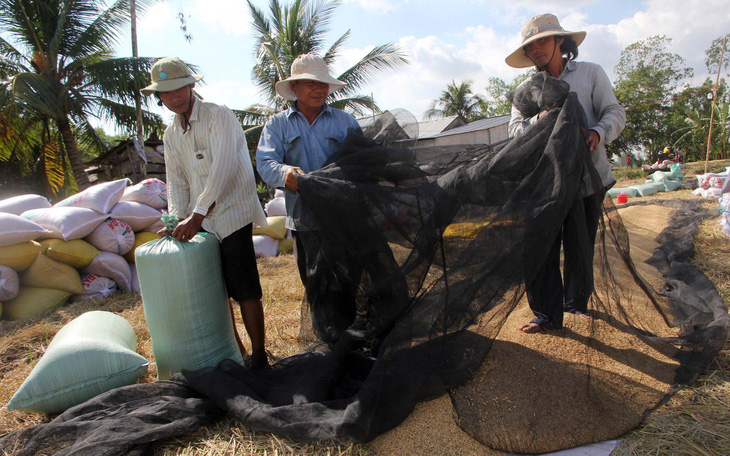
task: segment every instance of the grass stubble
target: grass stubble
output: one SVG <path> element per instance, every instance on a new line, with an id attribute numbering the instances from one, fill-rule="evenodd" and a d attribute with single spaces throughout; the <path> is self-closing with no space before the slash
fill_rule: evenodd
<path id="1" fill-rule="evenodd" d="M 676 455 L 701 456 L 730 454 L 730 343 L 728 343 L 705 372 L 695 383 L 677 393 L 665 404 L 649 414 L 640 426 L 623 437 L 611 456 L 644 455 Z M 58 330 L 74 318 L 89 310 L 107 310 L 121 315 L 133 325 L 138 339 L 138 353 L 153 362 L 154 357 L 140 297 L 133 293 L 118 293 L 108 298 L 93 302 L 72 303 L 31 321 L 0 321 L 0 404 L 6 404 L 30 372 Z M 369 444 L 338 445 L 334 444 L 304 445 L 278 436 L 250 431 L 233 419 L 228 417 L 182 438 L 173 439 L 157 444 L 154 451 L 155 456 L 184 456 L 243 455 L 367 456 L 377 454 Z M 259 269 L 263 288 L 268 350 L 276 356 L 283 357 L 297 353 L 305 347 L 298 342 L 302 289 L 293 255 L 285 255 L 274 258 L 259 259 Z M 714 283 L 726 303 L 730 301 L 730 239 L 721 232 L 717 217 L 704 221 L 695 239 L 696 254 L 693 261 Z M 0 409 L 0 435 L 32 425 L 49 421 L 52 417 L 41 414 L 15 411 L 9 413 L 4 407 Z M 689 190 L 658 194 L 655 199 L 695 199 Z M 154 382 L 156 377 L 154 362 L 139 382 Z M 239 311 L 235 310 L 238 333 L 245 334 Z M 710 208 L 717 208 L 716 200 L 705 200 L 704 205 Z M 464 448 L 464 454 L 483 453 L 472 448 Z M 249 342 L 244 336 L 244 344 L 250 349 Z"/>

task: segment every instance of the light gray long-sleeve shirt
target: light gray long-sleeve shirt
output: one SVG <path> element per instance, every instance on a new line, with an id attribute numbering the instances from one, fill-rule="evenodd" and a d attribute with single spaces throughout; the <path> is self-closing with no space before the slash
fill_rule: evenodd
<path id="1" fill-rule="evenodd" d="M 563 72 L 558 78 L 570 84 L 570 91 L 576 93 L 579 102 L 585 111 L 588 127 L 598 133 L 600 140 L 597 150 L 591 152 L 593 162 L 601 178 L 602 184 L 605 188 L 614 183 L 615 179 L 611 170 L 611 165 L 607 158 L 605 146 L 618 137 L 625 125 L 626 115 L 624 108 L 618 104 L 610 81 L 602 67 L 594 63 L 569 61 Z M 516 107 L 512 106 L 511 117 L 509 125 L 509 136 L 513 137 L 519 134 L 527 127 L 537 122 L 537 117 L 525 118 Z M 584 181 L 587 187 L 588 194 L 592 193 L 589 177 L 584 176 Z"/>

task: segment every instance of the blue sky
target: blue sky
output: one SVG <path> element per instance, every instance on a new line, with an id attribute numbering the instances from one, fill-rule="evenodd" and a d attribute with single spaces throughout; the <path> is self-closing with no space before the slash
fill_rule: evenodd
<path id="1" fill-rule="evenodd" d="M 471 80 L 476 93 L 484 93 L 489 77 L 495 76 L 509 81 L 521 72 L 504 64 L 504 58 L 520 44 L 519 31 L 525 21 L 536 14 L 547 12 L 556 13 L 565 29 L 588 31 L 587 38 L 581 46 L 579 59 L 601 64 L 612 79 L 622 50 L 631 43 L 656 35 L 672 37 L 672 51 L 683 57 L 687 65 L 694 68 L 696 83 L 709 76 L 704 64 L 704 52 L 715 38 L 730 32 L 730 14 L 727 0 L 649 0 L 643 1 L 547 0 L 540 2 L 525 0 L 498 1 L 484 0 L 344 0 L 334 14 L 327 40 L 327 46 L 349 29 L 352 33 L 333 72 L 339 73 L 360 59 L 372 46 L 390 42 L 399 44 L 412 63 L 398 70 L 384 73 L 367 85 L 362 92 L 373 95 L 382 109 L 406 108 L 420 119 L 431 101 L 437 98 L 449 82 Z M 254 40 L 246 0 L 167 0 L 152 7 L 140 18 L 138 27 L 139 53 L 144 56 L 177 56 L 199 66 L 206 82 L 197 89 L 208 100 L 239 110 L 262 101 L 251 79 Z M 193 37 L 191 43 L 185 42 L 176 17 L 181 10 L 186 16 L 188 28 Z M 129 37 L 121 37 L 117 55 L 131 55 Z M 260 9 L 268 10 L 268 0 L 254 0 Z"/>

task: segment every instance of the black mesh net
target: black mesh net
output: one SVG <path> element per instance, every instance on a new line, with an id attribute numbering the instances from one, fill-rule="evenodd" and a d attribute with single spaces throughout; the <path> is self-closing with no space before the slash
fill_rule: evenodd
<path id="1" fill-rule="evenodd" d="M 318 342 L 300 354 L 277 361 L 271 369 L 249 370 L 226 360 L 217 367 L 179 374 L 172 381 L 126 387 L 123 394 L 113 391 L 74 408 L 50 422 L 6 436 L 0 442 L 2 448 L 20 454 L 133 454 L 156 440 L 180 434 L 228 412 L 253 430 L 275 433 L 301 441 L 367 441 L 399 425 L 419 402 L 450 393 L 460 427 L 478 440 L 500 450 L 539 453 L 618 436 L 628 429 L 584 434 L 557 426 L 550 415 L 523 418 L 540 397 L 576 428 L 587 427 L 580 413 L 595 408 L 606 423 L 626 410 L 622 389 L 628 382 L 623 375 L 592 361 L 564 362 L 539 353 L 539 345 L 553 336 L 519 334 L 527 343 L 508 342 L 499 338 L 519 331 L 505 324 L 524 307 L 525 284 L 535 276 L 567 218 L 586 251 L 590 250 L 584 219 L 570 216 L 586 192 L 583 175 L 600 191 L 600 183 L 585 147 L 582 130 L 585 125 L 583 110 L 561 82 L 537 75 L 512 100 L 525 114 L 548 108 L 549 116 L 515 139 L 495 145 L 412 148 L 352 135 L 324 168 L 300 178 L 300 202 L 306 228 L 299 231 L 309 259 L 305 313 Z M 591 359 L 611 358 L 615 363 L 642 371 L 669 386 L 631 410 L 633 427 L 651 410 L 701 373 L 723 345 L 728 335 L 728 311 L 710 281 L 689 264 L 692 223 L 705 216 L 700 207 L 685 208 L 651 261 L 667 277 L 665 289 L 643 280 L 631 258 L 628 234 L 614 205 L 606 198 L 595 247 L 594 269 L 596 289 L 588 305 L 594 317 L 583 334 L 568 325 L 556 336 L 591 349 Z M 542 373 L 517 381 L 515 373 L 533 358 L 541 358 Z M 500 405 L 501 386 L 531 390 L 523 399 Z M 610 330 L 614 340 L 630 338 L 631 350 L 618 349 L 596 334 Z M 380 125 L 377 130 L 404 134 L 401 125 Z M 126 416 L 124 427 L 117 426 L 117 416 Z M 507 423 L 510 413 L 520 418 Z M 97 442 L 92 451 L 85 442 Z"/>

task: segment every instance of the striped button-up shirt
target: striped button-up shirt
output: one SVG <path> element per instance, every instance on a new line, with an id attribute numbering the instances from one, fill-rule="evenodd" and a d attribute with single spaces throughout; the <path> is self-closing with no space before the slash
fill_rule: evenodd
<path id="1" fill-rule="evenodd" d="M 213 233 L 221 240 L 252 222 L 262 227 L 267 226 L 266 217 L 257 196 L 253 170 L 243 130 L 231 110 L 224 106 L 206 102 L 196 97 L 190 117 L 190 130 L 183 134 L 180 115 L 176 115 L 173 121 L 165 131 L 164 140 L 169 212 L 182 219 L 189 216 L 194 212 L 206 216 L 201 226 L 207 231 Z"/>

